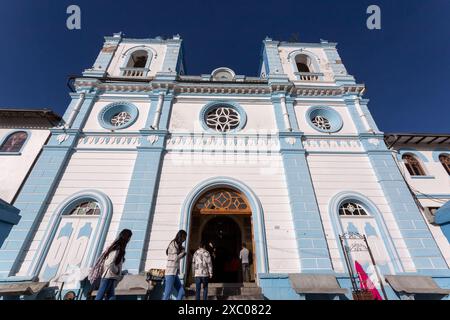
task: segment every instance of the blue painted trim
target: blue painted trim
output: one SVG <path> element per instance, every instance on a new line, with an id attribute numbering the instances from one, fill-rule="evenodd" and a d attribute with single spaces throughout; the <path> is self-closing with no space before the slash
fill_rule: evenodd
<path id="1" fill-rule="evenodd" d="M 337 132 L 342 129 L 343 123 L 342 119 L 337 111 L 330 107 L 326 106 L 314 106 L 309 108 L 306 112 L 306 119 L 308 123 L 311 127 L 317 131 L 327 133 L 332 133 Z M 331 129 L 327 130 L 328 129 L 322 129 L 315 126 L 312 122 L 312 118 L 316 116 L 321 116 L 325 117 L 329 121 L 331 125 Z"/>
<path id="2" fill-rule="evenodd" d="M 8 237 L 5 241 L 5 248 L 14 243 L 14 247 L 7 249 L 0 249 L 0 274 L 13 275 L 18 269 L 21 263 L 21 259 L 27 247 L 34 237 L 34 231 L 37 227 L 44 211 L 57 183 L 70 154 L 71 149 L 77 140 L 77 134 L 72 135 L 68 135 L 67 139 L 61 143 L 57 141 L 57 136 L 52 134 L 48 143 L 48 148 L 43 148 L 43 151 L 25 183 L 15 202 L 15 206 L 20 210 L 22 218 L 17 225 L 13 227 Z"/>
<path id="3" fill-rule="evenodd" d="M 450 194 L 425 194 L 427 195 L 420 194 L 416 194 L 416 197 L 422 199 L 429 199 L 430 197 L 433 198 L 439 198 L 450 199 Z"/>
<path id="4" fill-rule="evenodd" d="M 363 134 L 367 133 L 367 130 L 366 130 L 362 120 L 356 109 L 356 100 L 360 99 L 357 95 L 353 94 L 343 94 L 343 99 L 346 105 L 347 109 L 355 127 L 358 134 Z"/>
<path id="5" fill-rule="evenodd" d="M 23 129 L 15 129 L 6 133 L 0 141 L 0 149 L 10 136 L 14 134 L 15 133 L 21 132 L 25 132 L 27 135 L 27 137 L 24 142 L 21 148 L 18 152 L 0 152 L 0 155 L 21 155 L 26 145 L 30 139 L 32 134 L 31 130 Z"/>
<path id="6" fill-rule="evenodd" d="M 344 201 L 350 201 L 358 203 L 364 207 L 368 208 L 368 213 L 371 217 L 375 218 L 377 226 L 380 231 L 383 242 L 396 273 L 404 271 L 404 269 L 396 249 L 390 236 L 382 215 L 376 205 L 369 199 L 361 193 L 350 191 L 344 191 L 335 195 L 330 201 L 328 206 L 328 210 L 334 230 L 336 234 L 336 239 L 343 266 L 348 272 L 341 246 L 339 242 L 339 235 L 343 235 L 343 229 L 341 220 L 339 214 L 339 208 Z"/>
<path id="7" fill-rule="evenodd" d="M 30 267 L 27 274 L 33 276 L 37 276 L 40 272 L 55 236 L 63 215 L 67 215 L 75 206 L 83 202 L 93 200 L 99 203 L 101 213 L 98 218 L 99 221 L 93 234 L 93 236 L 96 240 L 89 249 L 86 261 L 88 262 L 88 266 L 90 267 L 95 263 L 95 259 L 100 255 L 104 244 L 113 212 L 113 206 L 111 201 L 107 195 L 100 191 L 96 190 L 83 190 L 72 195 L 65 199 L 56 209 L 51 217 L 43 239 L 33 259 L 34 263 Z"/>
<path id="8" fill-rule="evenodd" d="M 410 148 L 402 148 L 397 151 L 397 160 L 403 163 L 403 161 L 402 157 L 406 154 L 411 154 L 417 158 L 421 160 L 420 161 L 425 163 L 430 161 L 421 153 L 421 152 L 416 149 Z"/>
<path id="9" fill-rule="evenodd" d="M 138 152 L 134 166 L 130 184 L 128 188 L 124 206 L 119 226 L 119 231 L 125 228 L 133 230 L 133 236 L 129 243 L 130 247 L 127 251 L 127 258 L 124 264 L 124 270 L 126 269 L 131 273 L 137 274 L 141 271 L 143 259 L 147 253 L 145 249 L 148 239 L 148 235 L 151 231 L 155 204 L 162 163 L 162 154 L 164 149 L 165 133 L 161 131 L 154 131 L 154 134 L 158 136 L 158 140 L 152 144 L 146 139 L 142 139 L 141 147 L 137 148 Z"/>
<path id="10" fill-rule="evenodd" d="M 187 231 L 188 235 L 186 242 L 186 247 L 190 246 L 189 245 L 190 225 L 192 209 L 198 199 L 206 192 L 212 189 L 223 187 L 229 187 L 237 189 L 245 195 L 250 204 L 252 211 L 252 215 L 254 235 L 254 240 L 256 248 L 256 259 L 257 273 L 267 273 L 269 269 L 266 235 L 265 230 L 264 215 L 262 206 L 257 196 L 247 185 L 240 181 L 229 177 L 214 177 L 206 180 L 197 185 L 188 195 L 183 203 L 180 221 L 179 228 Z M 186 275 L 186 259 L 184 259 L 182 268 L 183 272 L 183 275 Z"/>
<path id="11" fill-rule="evenodd" d="M 107 105 L 99 112 L 98 117 L 99 124 L 104 128 L 110 130 L 118 130 L 126 128 L 134 124 L 139 114 L 138 108 L 133 104 L 129 102 L 123 101 L 115 102 Z M 131 115 L 130 121 L 120 126 L 113 126 L 110 121 L 113 116 L 120 112 L 127 112 Z"/>
<path id="12" fill-rule="evenodd" d="M 373 153 L 368 150 L 368 156 L 384 195 L 411 256 L 416 269 L 439 269 L 448 268 L 444 258 L 434 238 L 429 229 L 425 220 L 413 198 L 403 177 L 393 155 L 388 153 Z M 426 246 L 423 244 L 418 248 L 415 244 L 418 240 L 425 240 Z M 409 220 L 415 222 L 411 225 L 404 222 Z"/>
<path id="13" fill-rule="evenodd" d="M 241 130 L 245 127 L 247 121 L 247 117 L 245 112 L 243 108 L 237 103 L 233 101 L 225 100 L 218 100 L 216 101 L 212 101 L 206 104 L 201 110 L 199 115 L 199 119 L 200 123 L 205 131 L 213 133 L 218 133 L 217 131 L 208 127 L 206 123 L 205 118 L 208 112 L 212 109 L 220 105 L 221 106 L 225 105 L 225 106 L 229 107 L 238 112 L 240 118 L 240 122 L 237 128 L 226 132 L 226 134 L 235 133 Z"/>
<path id="14" fill-rule="evenodd" d="M 0 156 L 20 156 L 23 154 L 20 152 L 0 152 Z"/>
<path id="15" fill-rule="evenodd" d="M 432 155 L 433 161 L 438 162 L 440 162 L 439 157 L 441 155 L 446 155 L 450 157 L 450 150 L 448 149 L 434 149 Z"/>
<path id="16" fill-rule="evenodd" d="M 435 179 L 435 176 L 424 176 L 410 175 L 410 178 L 413 179 Z"/>

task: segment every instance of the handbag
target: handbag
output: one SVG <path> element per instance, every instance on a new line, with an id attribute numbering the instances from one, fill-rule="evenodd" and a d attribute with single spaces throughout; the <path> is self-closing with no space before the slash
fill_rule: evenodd
<path id="1" fill-rule="evenodd" d="M 147 273 L 147 281 L 152 281 L 159 282 L 163 281 L 163 280 L 165 276 L 165 269 L 158 269 L 152 268 L 154 269 L 150 269 Z"/>

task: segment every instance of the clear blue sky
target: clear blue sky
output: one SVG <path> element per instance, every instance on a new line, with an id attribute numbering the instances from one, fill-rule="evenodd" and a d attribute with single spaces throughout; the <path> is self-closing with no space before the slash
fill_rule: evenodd
<path id="1" fill-rule="evenodd" d="M 268 35 L 277 40 L 289 40 L 294 33 L 298 33 L 301 42 L 318 42 L 320 38 L 339 43 L 338 50 L 349 72 L 355 76 L 358 82 L 367 84 L 366 98 L 370 99 L 369 107 L 380 128 L 386 132 L 425 132 L 450 133 L 450 105 L 448 95 L 450 91 L 450 0 L 421 1 L 417 0 L 349 0 L 239 1 L 187 0 L 179 1 L 35 0 L 0 0 L 0 28 L 2 44 L 0 52 L 0 107 L 51 108 L 62 115 L 70 100 L 66 83 L 69 74 L 80 74 L 85 69 L 91 67 L 103 43 L 103 36 L 122 31 L 129 37 L 143 37 L 170 36 L 179 33 L 184 41 L 187 73 L 193 75 L 208 73 L 218 66 L 228 66 L 238 74 L 257 75 L 262 40 Z M 71 4 L 80 5 L 82 12 L 82 30 L 72 32 L 66 28 L 66 7 Z M 366 8 L 371 4 L 380 5 L 382 13 L 382 30 L 374 31 L 366 29 Z"/>

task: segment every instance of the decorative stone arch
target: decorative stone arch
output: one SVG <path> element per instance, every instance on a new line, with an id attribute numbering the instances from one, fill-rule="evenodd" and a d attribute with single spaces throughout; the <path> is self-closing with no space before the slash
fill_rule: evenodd
<path id="1" fill-rule="evenodd" d="M 108 229 L 113 212 L 113 206 L 109 197 L 101 191 L 93 190 L 83 190 L 72 195 L 67 198 L 56 208 L 51 217 L 43 239 L 33 260 L 35 263 L 31 265 L 28 274 L 31 275 L 38 275 L 40 272 L 45 260 L 62 218 L 65 215 L 73 209 L 77 205 L 83 202 L 93 200 L 97 202 L 100 208 L 99 222 L 92 235 L 95 245 L 90 247 L 87 256 L 88 265 L 92 266 L 95 262 L 95 260 L 101 253 L 105 242 Z"/>
<path id="2" fill-rule="evenodd" d="M 414 156 L 424 163 L 429 162 L 429 161 L 425 156 L 424 154 L 417 150 L 412 148 L 402 148 L 398 151 L 397 155 L 397 159 L 400 161 L 403 161 L 402 157 L 406 154 L 410 154 Z"/>
<path id="3" fill-rule="evenodd" d="M 440 162 L 439 157 L 439 156 L 443 155 L 450 156 L 450 150 L 448 149 L 435 149 L 434 151 L 433 149 L 432 157 L 434 162 Z"/>
<path id="4" fill-rule="evenodd" d="M 307 50 L 301 49 L 297 49 L 299 50 L 292 51 L 288 56 L 288 60 L 291 63 L 293 70 L 294 73 L 298 71 L 296 63 L 296 57 L 299 55 L 303 55 L 309 58 L 310 63 L 309 64 L 310 72 L 313 73 L 320 73 L 321 71 L 320 65 L 319 65 L 321 60 L 320 59 L 317 55 Z"/>
<path id="5" fill-rule="evenodd" d="M 227 177 L 214 177 L 206 180 L 197 185 L 188 195 L 183 203 L 180 221 L 179 228 L 185 230 L 188 234 L 186 242 L 186 248 L 189 248 L 190 225 L 193 208 L 198 199 L 208 191 L 218 188 L 231 188 L 236 189 L 245 195 L 250 205 L 252 213 L 252 218 L 254 234 L 254 239 L 256 250 L 256 269 L 258 274 L 263 273 L 268 273 L 269 267 L 268 261 L 267 246 L 265 230 L 264 215 L 262 206 L 256 194 L 246 185 L 242 182 L 233 178 Z M 182 264 L 182 276 L 185 277 L 187 268 L 186 259 L 184 259 Z"/>
<path id="6" fill-rule="evenodd" d="M 349 191 L 344 191 L 334 195 L 329 203 L 328 210 L 331 220 L 334 232 L 336 237 L 336 241 L 339 241 L 338 236 L 344 232 L 339 214 L 339 207 L 346 201 L 350 201 L 358 203 L 368 209 L 368 217 L 374 218 L 381 234 L 380 235 L 396 273 L 404 272 L 404 269 L 398 254 L 380 211 L 374 203 L 364 195 L 357 192 Z M 338 245 L 341 261 L 344 261 L 344 254 L 340 245 Z M 348 271 L 345 262 L 343 267 Z"/>
<path id="7" fill-rule="evenodd" d="M 157 57 L 157 52 L 151 47 L 143 45 L 139 46 L 138 46 L 130 48 L 122 54 L 123 61 L 122 63 L 122 67 L 121 69 L 127 68 L 127 65 L 133 53 L 137 51 L 146 51 L 147 53 L 147 60 L 144 69 L 148 70 L 150 69 L 150 65 L 153 59 Z"/>

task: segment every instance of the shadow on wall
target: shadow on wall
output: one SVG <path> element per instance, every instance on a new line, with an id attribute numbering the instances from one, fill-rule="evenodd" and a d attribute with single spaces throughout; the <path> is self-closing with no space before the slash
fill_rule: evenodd
<path id="1" fill-rule="evenodd" d="M 21 217 L 19 215 L 20 210 L 9 204 L 1 199 L 0 200 L 0 248 L 2 248 L 4 243 L 12 229 L 14 225 L 18 223 Z"/>

